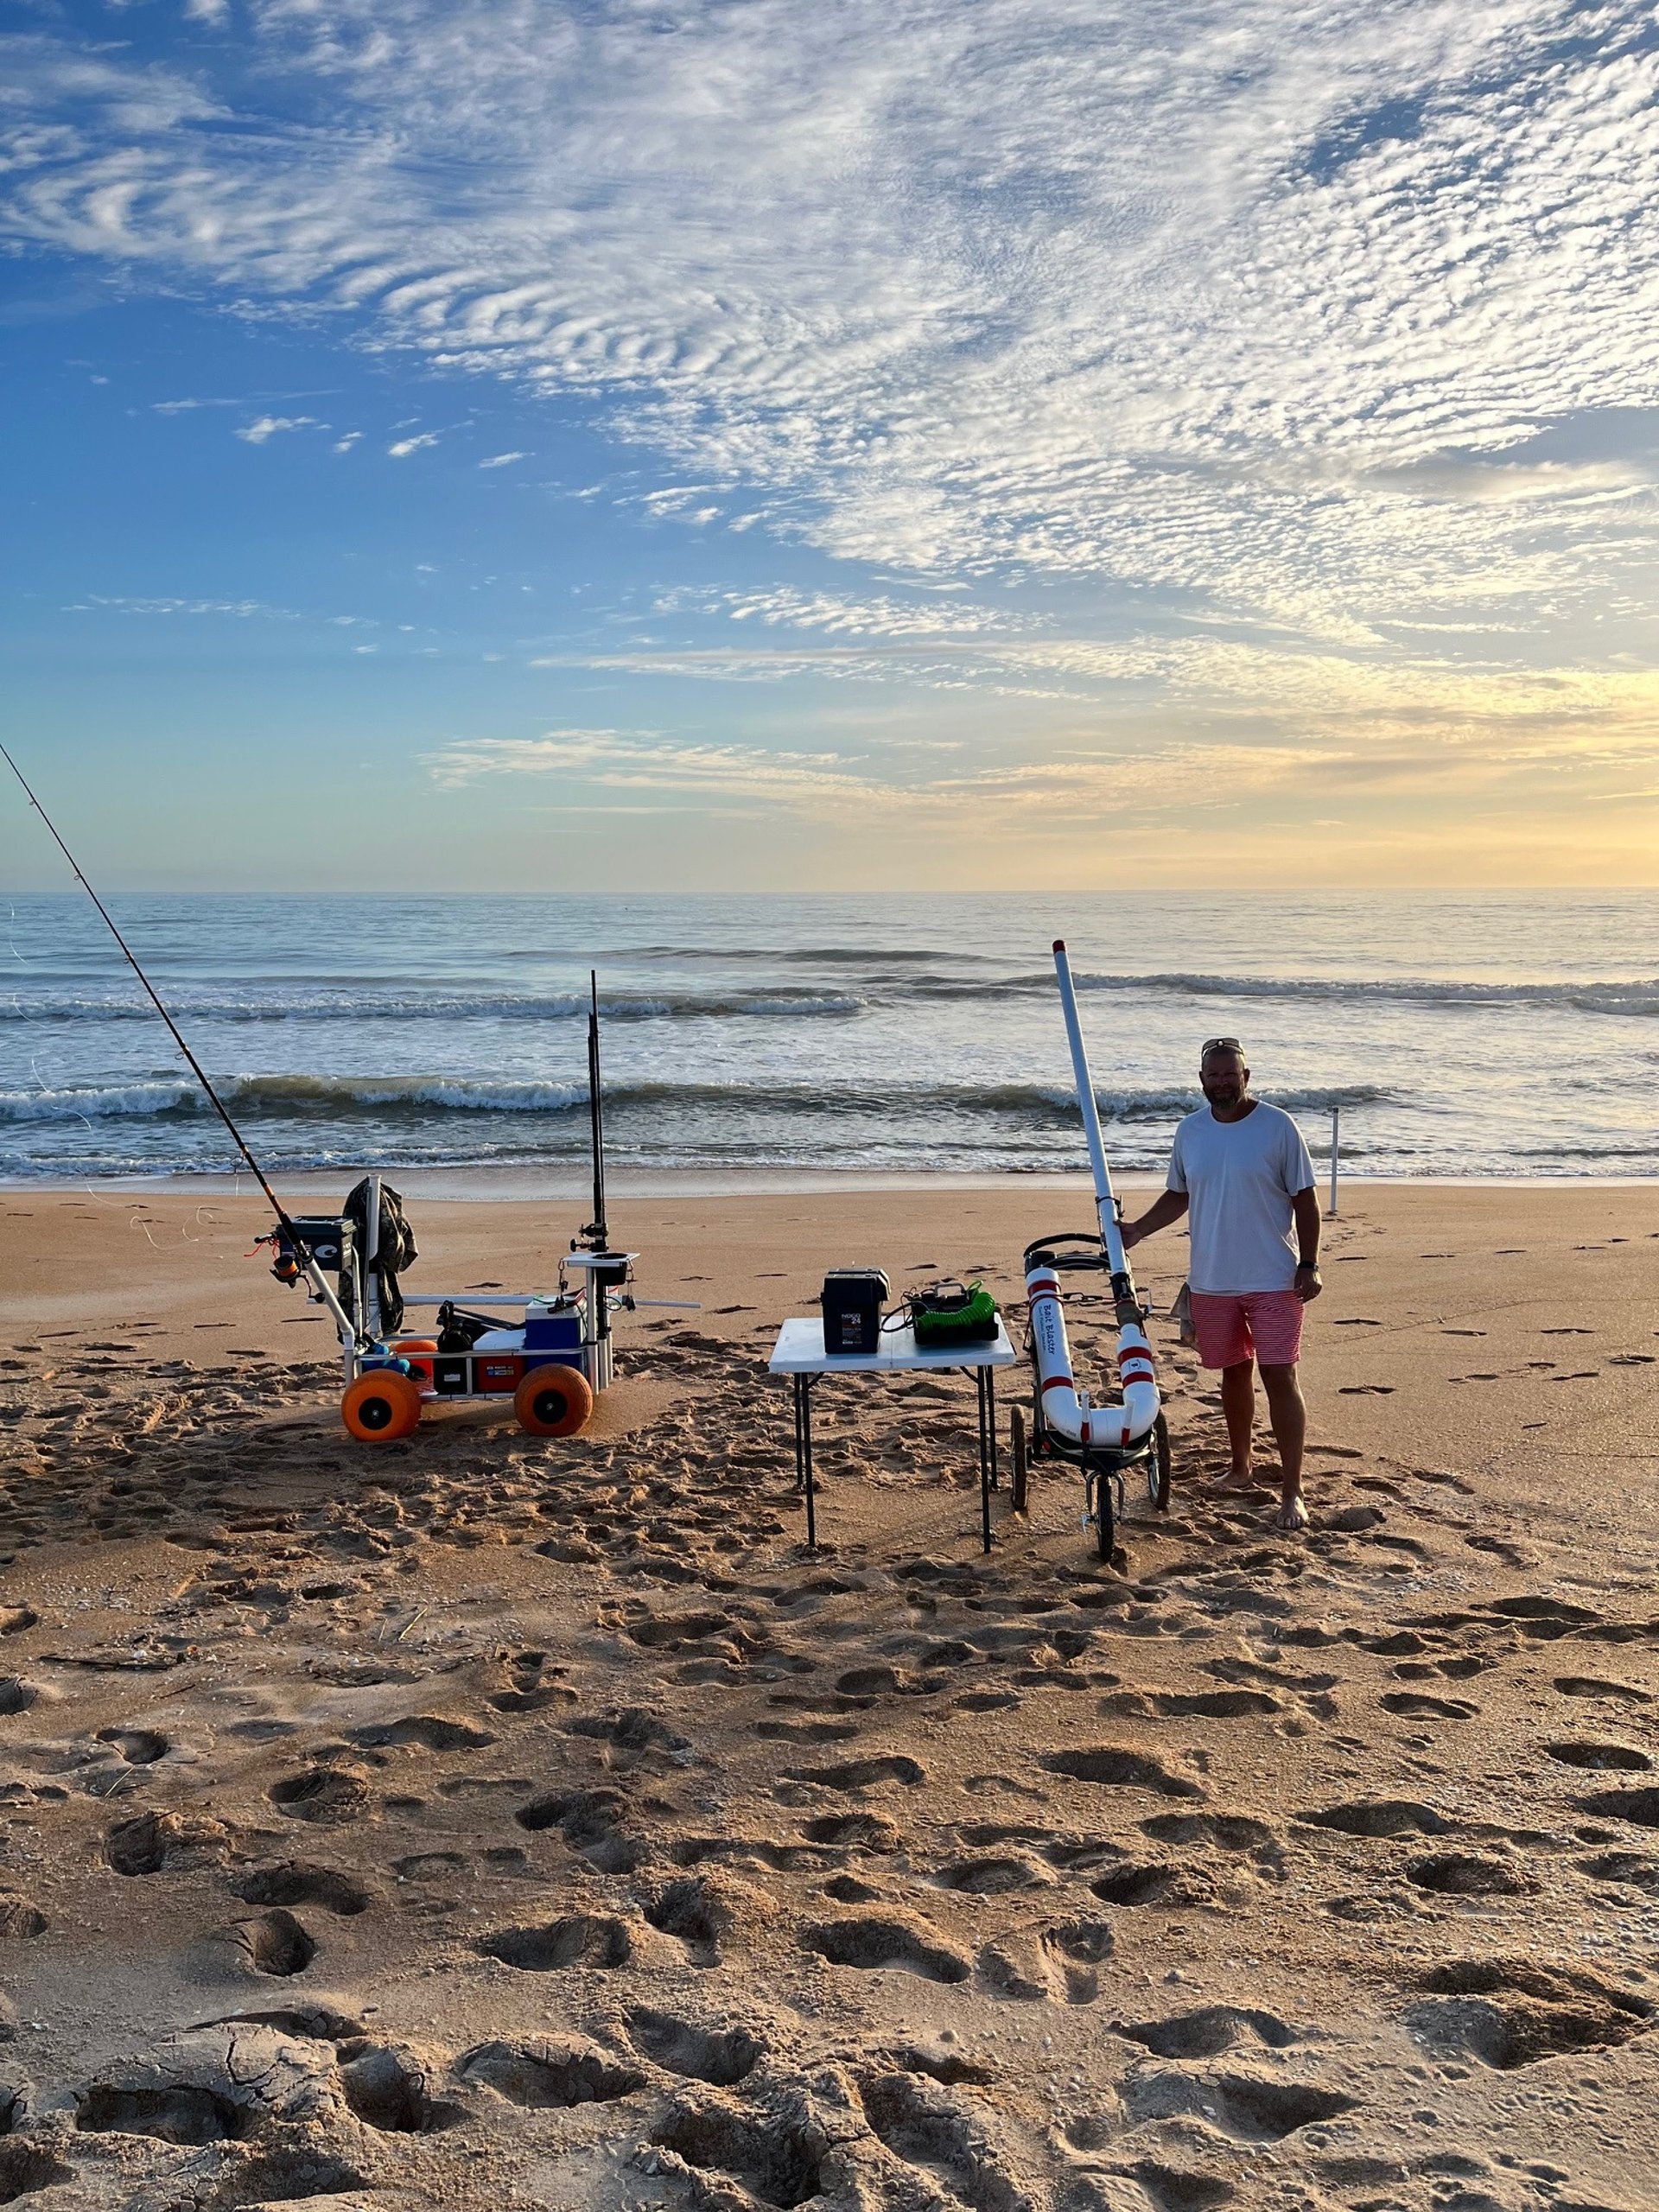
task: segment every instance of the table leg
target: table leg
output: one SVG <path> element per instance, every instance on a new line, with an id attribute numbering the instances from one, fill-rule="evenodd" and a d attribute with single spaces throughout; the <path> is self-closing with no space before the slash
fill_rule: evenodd
<path id="1" fill-rule="evenodd" d="M 989 1482 L 992 1491 L 1000 1488 L 1000 1475 L 995 1389 L 995 1370 L 988 1367 L 982 1370 L 985 1384 L 986 1433 L 989 1461 Z"/>
<path id="2" fill-rule="evenodd" d="M 816 1507 L 810 1421 L 810 1402 L 811 1376 L 804 1374 L 795 1376 L 797 1489 L 804 1491 L 808 1549 L 816 1552 Z"/>
<path id="3" fill-rule="evenodd" d="M 991 1373 L 989 1368 L 977 1368 L 976 1371 L 979 1426 L 979 1464 L 982 1514 L 982 1551 L 988 1555 L 992 1548 L 990 1508 L 990 1490 L 992 1477 L 992 1446 L 988 1436 L 988 1424 L 993 1415 L 988 1402 L 988 1385 Z"/>

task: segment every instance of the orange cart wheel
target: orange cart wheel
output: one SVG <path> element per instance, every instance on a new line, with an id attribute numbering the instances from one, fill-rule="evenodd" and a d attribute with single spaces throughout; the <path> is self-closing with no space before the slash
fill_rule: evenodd
<path id="1" fill-rule="evenodd" d="M 522 1427 L 531 1434 L 553 1437 L 577 1434 L 587 1424 L 594 1409 L 594 1393 L 585 1376 L 576 1367 L 550 1362 L 530 1370 L 522 1378 L 514 1395 L 515 1413 Z"/>
<path id="2" fill-rule="evenodd" d="M 421 1395 L 414 1380 L 393 1369 L 373 1370 L 359 1376 L 344 1393 L 340 1408 L 346 1429 L 359 1440 L 374 1444 L 400 1440 L 414 1433 L 421 1418 Z"/>

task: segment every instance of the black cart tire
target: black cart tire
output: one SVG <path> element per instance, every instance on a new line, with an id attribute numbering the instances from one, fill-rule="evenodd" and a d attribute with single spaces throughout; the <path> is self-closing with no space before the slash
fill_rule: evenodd
<path id="1" fill-rule="evenodd" d="M 1010 1413 L 1011 1503 L 1014 1513 L 1024 1515 L 1027 1512 L 1029 1474 L 1025 1417 L 1022 1408 L 1014 1407 Z"/>
<path id="2" fill-rule="evenodd" d="M 1107 1565 L 1112 1564 L 1116 1546 L 1116 1535 L 1114 1513 L 1113 1478 L 1109 1471 L 1103 1469 L 1096 1472 L 1094 1488 L 1095 1516 L 1097 1557 Z"/>
<path id="3" fill-rule="evenodd" d="M 1148 1491 L 1152 1504 L 1159 1513 L 1166 1513 L 1169 1509 L 1172 1474 L 1172 1457 L 1167 1423 L 1164 1414 L 1160 1412 L 1152 1433 L 1152 1455 L 1148 1463 Z"/>

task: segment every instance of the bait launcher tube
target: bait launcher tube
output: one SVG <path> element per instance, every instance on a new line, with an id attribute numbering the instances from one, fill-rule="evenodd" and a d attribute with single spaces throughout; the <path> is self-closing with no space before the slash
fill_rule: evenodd
<path id="1" fill-rule="evenodd" d="M 1052 1264 L 1039 1259 L 1028 1270 L 1027 1281 L 1029 1318 L 1044 1421 L 1082 1449 L 1124 1448 L 1146 1435 L 1159 1417 L 1160 1398 L 1150 1344 L 1141 1325 L 1143 1315 L 1123 1245 L 1065 943 L 1056 939 L 1053 952 L 1077 1095 L 1093 1173 L 1097 1216 L 1118 1325 L 1116 1354 L 1122 1402 L 1094 1407 L 1073 1376 L 1058 1276 Z"/>

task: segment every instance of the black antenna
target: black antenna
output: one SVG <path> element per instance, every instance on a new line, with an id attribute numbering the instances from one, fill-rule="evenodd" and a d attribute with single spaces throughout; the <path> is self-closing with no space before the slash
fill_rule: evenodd
<path id="1" fill-rule="evenodd" d="M 303 1243 L 246 1142 L 145 972 L 9 752 L 0 744 L 0 756 L 10 768 L 81 886 L 85 889 L 167 1027 L 179 1049 L 254 1176 L 284 1232 L 304 1251 Z"/>
<path id="2" fill-rule="evenodd" d="M 608 1234 L 606 1217 L 603 1116 L 600 1057 L 599 1007 L 596 971 L 590 970 L 590 1008 L 588 1022 L 588 1053 L 590 1104 L 594 1218 L 583 1227 L 582 1236 L 591 1249 L 601 1253 L 608 1248 Z"/>

